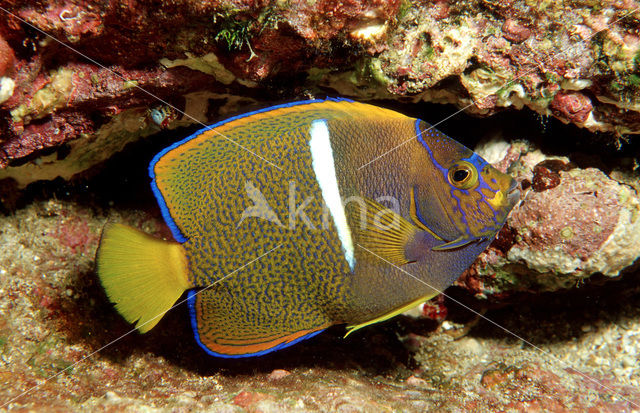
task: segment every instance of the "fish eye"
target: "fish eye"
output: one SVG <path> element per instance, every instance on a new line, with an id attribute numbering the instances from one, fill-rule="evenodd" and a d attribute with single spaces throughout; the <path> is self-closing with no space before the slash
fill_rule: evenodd
<path id="1" fill-rule="evenodd" d="M 453 181 L 458 183 L 462 183 L 470 174 L 469 170 L 463 169 L 458 169 L 454 171 L 453 176 Z"/>
<path id="2" fill-rule="evenodd" d="M 462 189 L 468 189 L 472 187 L 477 183 L 478 179 L 478 173 L 476 169 L 473 165 L 468 162 L 464 161 L 460 161 L 451 167 L 448 172 L 448 179 L 451 184 L 456 187 Z"/>

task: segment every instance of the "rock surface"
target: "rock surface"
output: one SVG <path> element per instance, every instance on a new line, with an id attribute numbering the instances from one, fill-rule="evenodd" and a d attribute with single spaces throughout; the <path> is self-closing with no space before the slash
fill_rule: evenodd
<path id="1" fill-rule="evenodd" d="M 488 115 L 509 106 L 531 109 L 597 131 L 610 131 L 612 141 L 640 132 L 640 39 L 637 33 L 639 15 L 634 2 L 617 0 L 552 2 L 474 0 L 457 2 L 344 1 L 288 2 L 267 3 L 248 1 L 204 2 L 188 0 L 154 2 L 143 0 L 136 2 L 10 2 L 0 20 L 0 178 L 15 178 L 22 186 L 39 179 L 67 178 L 100 162 L 129 142 L 166 128 L 197 122 L 209 123 L 228 110 L 228 99 L 242 97 L 273 100 L 333 93 L 364 99 L 377 97 L 454 103 L 470 112 Z M 170 119 L 154 122 L 151 109 L 176 111 Z"/>
<path id="2" fill-rule="evenodd" d="M 637 262 L 640 255 L 640 183 L 637 135 L 640 131 L 640 13 L 635 2 L 617 0 L 553 2 L 475 0 L 455 2 L 346 1 L 284 2 L 216 1 L 44 2 L 13 1 L 0 7 L 0 75 L 0 373 L 0 407 L 19 410 L 132 411 L 373 411 L 390 410 L 499 411 L 637 411 L 640 407 L 638 363 L 640 320 Z M 401 318 L 342 340 L 340 327 L 309 342 L 264 358 L 230 362 L 209 358 L 193 342 L 184 309 L 178 308 L 147 337 L 132 333 L 107 301 L 93 274 L 93 255 L 105 220 L 124 221 L 158 236 L 170 237 L 148 189 L 146 166 L 155 152 L 185 135 L 188 128 L 280 100 L 320 97 L 326 94 L 386 100 L 378 103 L 393 107 L 393 100 L 414 103 L 395 108 L 435 123 L 459 114 L 420 102 L 452 103 L 474 115 L 493 115 L 491 120 L 446 122 L 437 126 L 476 149 L 497 167 L 514 175 L 525 192 L 496 240 L 448 292 L 417 309 L 418 319 Z M 526 107 L 543 116 L 534 125 L 524 122 L 507 131 L 505 112 Z M 526 342 L 473 315 L 460 304 L 487 315 Z M 548 121 L 547 116 L 599 133 L 594 135 Z"/>
<path id="3" fill-rule="evenodd" d="M 498 167 L 507 167 L 516 178 L 525 192 L 519 205 L 515 207 L 497 238 L 457 283 L 483 297 L 519 291 L 551 291 L 578 286 L 593 274 L 615 277 L 633 264 L 640 256 L 640 177 L 616 169 L 608 174 L 594 167 L 580 168 L 567 157 L 548 156 L 524 142 L 507 143 L 498 141 L 478 147 L 478 152 L 495 161 Z"/>
<path id="4" fill-rule="evenodd" d="M 290 411 L 493 411 L 497 410 L 566 412 L 570 411 L 632 412 L 640 403 L 637 337 L 640 333 L 640 294 L 636 278 L 611 290 L 589 289 L 598 300 L 598 308 L 574 295 L 519 304 L 517 315 L 511 310 L 488 312 L 486 317 L 532 344 L 534 348 L 484 320 L 474 319 L 466 309 L 450 305 L 452 316 L 439 327 L 433 322 L 403 318 L 365 329 L 343 340 L 344 329 L 335 327 L 312 340 L 266 357 L 244 360 L 222 360 L 207 356 L 193 340 L 184 306 L 174 309 L 151 333 L 141 337 L 117 315 L 101 291 L 92 270 L 93 255 L 105 216 L 104 202 L 77 188 L 68 190 L 65 199 L 35 201 L 0 220 L 0 328 L 0 406 L 9 410 L 62 411 Z M 158 213 L 148 214 L 129 209 L 109 209 L 108 219 L 128 222 L 157 235 L 169 235 L 163 227 Z"/>

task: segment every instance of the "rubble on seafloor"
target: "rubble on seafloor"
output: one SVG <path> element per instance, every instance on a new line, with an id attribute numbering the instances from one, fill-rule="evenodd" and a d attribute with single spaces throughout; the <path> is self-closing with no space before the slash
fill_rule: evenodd
<path id="1" fill-rule="evenodd" d="M 638 358 L 640 319 L 637 262 L 640 255 L 640 181 L 636 133 L 640 133 L 640 14 L 634 1 L 433 1 L 197 2 L 50 2 L 1 2 L 0 37 L 0 213 L 0 391 L 0 402 L 24 410 L 129 411 L 381 411 L 390 410 L 499 411 L 632 411 L 640 405 Z M 513 175 L 523 188 L 522 197 L 497 238 L 450 290 L 412 312 L 418 319 L 405 317 L 363 330 L 343 341 L 340 327 L 290 349 L 263 358 L 230 362 L 209 357 L 194 344 L 184 309 L 177 308 L 149 335 L 130 334 L 110 345 L 131 328 L 112 310 L 93 273 L 94 251 L 106 219 L 127 222 L 155 235 L 170 237 L 148 187 L 145 168 L 154 153 L 198 125 L 278 101 L 327 95 L 373 100 L 434 123 L 463 111 L 491 119 L 437 125 L 479 152 L 496 167 Z M 505 133 L 504 120 L 520 109 L 541 114 L 538 124 L 523 122 Z M 515 337 L 462 308 L 460 302 L 519 336 Z M 424 101 L 457 105 L 443 111 Z M 551 116 L 571 126 L 548 121 Z"/>
<path id="2" fill-rule="evenodd" d="M 193 340 L 185 308 L 175 308 L 149 335 L 125 334 L 131 331 L 102 294 L 92 271 L 92 257 L 104 219 L 129 222 L 157 235 L 164 234 L 159 215 L 132 210 L 105 210 L 88 195 L 72 194 L 68 199 L 35 201 L 0 220 L 1 265 L 0 290 L 0 402 L 12 409 L 40 410 L 107 411 L 368 411 L 404 410 L 483 411 L 507 410 L 524 411 L 633 411 L 633 403 L 640 403 L 637 338 L 640 333 L 637 280 L 621 284 L 627 292 L 588 290 L 598 298 L 595 303 L 564 296 L 519 305 L 516 317 L 512 309 L 487 312 L 486 316 L 536 347 L 532 347 L 483 320 L 474 324 L 465 309 L 454 309 L 454 316 L 440 325 L 403 317 L 363 330 L 343 340 L 343 328 L 331 329 L 314 339 L 265 357 L 243 360 L 223 360 L 207 356 Z"/>

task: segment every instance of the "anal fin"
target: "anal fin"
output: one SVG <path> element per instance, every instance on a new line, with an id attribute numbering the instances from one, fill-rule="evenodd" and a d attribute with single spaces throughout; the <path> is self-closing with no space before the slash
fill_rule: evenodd
<path id="1" fill-rule="evenodd" d="M 227 358 L 241 358 L 259 356 L 285 348 L 316 335 L 333 324 L 328 322 L 314 327 L 295 331 L 274 331 L 267 333 L 259 330 L 259 326 L 254 326 L 255 330 L 247 331 L 246 325 L 242 326 L 236 324 L 237 321 L 232 314 L 210 313 L 210 304 L 214 303 L 218 292 L 212 289 L 204 289 L 202 290 L 189 290 L 188 295 L 188 306 L 195 340 L 206 353 L 213 356 Z"/>

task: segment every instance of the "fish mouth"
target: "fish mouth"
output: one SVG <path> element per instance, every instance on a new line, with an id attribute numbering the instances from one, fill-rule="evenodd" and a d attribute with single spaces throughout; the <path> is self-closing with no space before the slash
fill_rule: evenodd
<path id="1" fill-rule="evenodd" d="M 509 206 L 513 206 L 519 201 L 521 193 L 519 185 L 517 181 L 513 180 L 507 193 L 507 198 Z"/>

